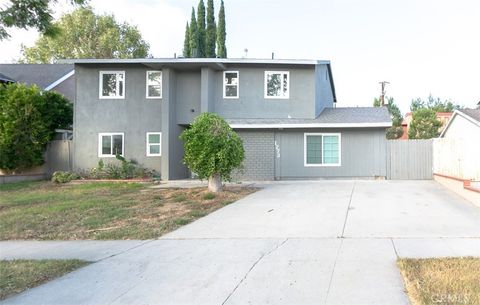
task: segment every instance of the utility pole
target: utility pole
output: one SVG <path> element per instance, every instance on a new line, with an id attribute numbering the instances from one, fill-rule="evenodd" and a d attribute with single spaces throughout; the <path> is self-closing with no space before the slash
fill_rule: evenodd
<path id="1" fill-rule="evenodd" d="M 381 93 L 380 98 L 381 106 L 384 106 L 385 104 L 385 96 L 386 92 L 385 88 L 387 84 L 391 84 L 390 83 L 386 81 L 383 81 L 378 83 L 381 84 Z"/>

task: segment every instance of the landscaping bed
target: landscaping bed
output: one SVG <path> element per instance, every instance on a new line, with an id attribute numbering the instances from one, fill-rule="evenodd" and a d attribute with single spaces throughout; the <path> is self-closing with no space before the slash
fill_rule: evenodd
<path id="1" fill-rule="evenodd" d="M 0 261 L 0 300 L 34 287 L 53 279 L 59 277 L 76 269 L 84 266 L 88 264 L 88 262 L 77 260 L 12 260 L 10 261 Z"/>
<path id="2" fill-rule="evenodd" d="M 12 240 L 16 239 L 37 240 L 120 239 L 149 239 L 156 238 L 179 227 L 206 215 L 255 191 L 255 188 L 237 187 L 226 187 L 224 192 L 214 194 L 208 192 L 206 188 L 174 189 L 150 189 L 151 183 L 102 182 L 55 184 L 50 182 L 42 181 L 0 185 L 0 240 Z"/>
<path id="3" fill-rule="evenodd" d="M 443 258 L 421 259 L 399 259 L 397 263 L 399 267 L 405 283 L 406 289 L 412 305 L 480 305 L 480 258 L 465 257 L 467 258 Z"/>

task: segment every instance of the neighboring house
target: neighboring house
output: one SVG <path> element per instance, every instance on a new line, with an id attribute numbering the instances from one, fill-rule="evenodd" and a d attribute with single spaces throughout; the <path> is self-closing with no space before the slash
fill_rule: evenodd
<path id="1" fill-rule="evenodd" d="M 443 130 L 439 137 L 443 138 L 463 138 L 471 140 L 477 142 L 480 140 L 480 109 L 461 109 L 459 110 L 455 110 L 450 120 Z"/>
<path id="2" fill-rule="evenodd" d="M 398 139 L 402 139 L 404 140 L 409 139 L 408 133 L 412 119 L 412 112 L 407 112 L 402 122 L 403 135 Z M 448 123 L 453 113 L 451 112 L 437 112 L 436 115 L 437 119 L 442 122 L 442 126 L 439 131 L 439 132 L 443 132 L 442 131 Z"/>
<path id="3" fill-rule="evenodd" d="M 392 125 L 389 113 L 385 107 L 335 108 L 336 96 L 330 63 L 326 61 L 306 60 L 203 59 L 74 59 L 77 88 L 74 119 L 74 170 L 86 170 L 95 167 L 100 159 L 113 160 L 116 153 L 137 161 L 146 167 L 157 170 L 164 180 L 188 178 L 192 175 L 182 163 L 183 144 L 178 137 L 201 112 L 214 112 L 224 117 L 243 139 L 246 157 L 243 172 L 237 174 L 236 178 L 258 180 L 339 177 L 386 177 L 386 145 L 385 130 Z"/>
<path id="4" fill-rule="evenodd" d="M 75 96 L 75 86 L 74 65 L 70 64 L 0 64 L 0 83 L 4 78 L 8 82 L 13 82 L 24 83 L 30 85 L 35 84 L 43 90 L 53 90 L 62 94 L 73 103 Z"/>
<path id="5" fill-rule="evenodd" d="M 434 139 L 433 145 L 434 175 L 434 179 L 480 207 L 480 109 L 462 109 L 455 110 L 449 122 L 441 134 L 440 138 Z"/>

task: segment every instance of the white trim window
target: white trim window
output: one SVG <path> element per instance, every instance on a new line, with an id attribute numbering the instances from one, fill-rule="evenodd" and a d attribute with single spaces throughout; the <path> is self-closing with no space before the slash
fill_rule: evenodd
<path id="1" fill-rule="evenodd" d="M 149 99 L 161 99 L 162 97 L 162 71 L 147 71 L 146 74 L 146 98 Z"/>
<path id="2" fill-rule="evenodd" d="M 265 71 L 264 90 L 264 97 L 270 99 L 289 99 L 289 82 L 290 80 L 289 71 Z"/>
<path id="3" fill-rule="evenodd" d="M 226 99 L 235 99 L 239 98 L 239 72 L 237 71 L 224 71 L 223 74 L 224 85 L 223 86 L 223 98 Z"/>
<path id="4" fill-rule="evenodd" d="M 323 166 L 341 166 L 341 133 L 304 133 L 304 167 Z"/>
<path id="5" fill-rule="evenodd" d="M 146 155 L 149 156 L 161 156 L 161 132 L 147 132 L 146 135 Z"/>
<path id="6" fill-rule="evenodd" d="M 98 157 L 115 157 L 118 153 L 120 156 L 124 156 L 124 133 L 99 133 L 98 138 Z"/>
<path id="7" fill-rule="evenodd" d="M 99 99 L 125 99 L 125 71 L 99 71 Z"/>

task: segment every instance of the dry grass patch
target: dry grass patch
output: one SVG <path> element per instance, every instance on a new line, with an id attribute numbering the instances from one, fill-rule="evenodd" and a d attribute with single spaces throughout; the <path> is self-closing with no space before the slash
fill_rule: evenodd
<path id="1" fill-rule="evenodd" d="M 99 239 L 145 239 L 156 238 L 179 227 L 206 215 L 255 191 L 255 188 L 228 187 L 222 192 L 212 197 L 206 188 L 178 189 L 151 189 L 147 184 L 109 182 L 55 185 L 49 182 L 32 182 L 10 185 L 0 185 L 0 240 L 25 239 L 54 240 Z"/>
<path id="2" fill-rule="evenodd" d="M 85 266 L 88 262 L 77 260 L 13 260 L 11 261 L 0 261 L 0 299 L 4 299 L 8 297 L 39 285 L 70 272 L 78 268 Z"/>
<path id="3" fill-rule="evenodd" d="M 421 259 L 399 259 L 397 263 L 400 269 L 412 305 L 480 305 L 480 258 L 464 257 L 466 258 L 443 258 Z"/>

